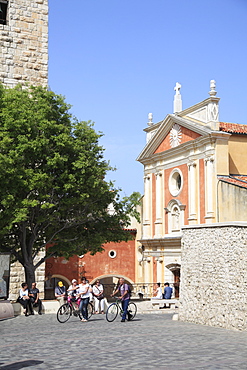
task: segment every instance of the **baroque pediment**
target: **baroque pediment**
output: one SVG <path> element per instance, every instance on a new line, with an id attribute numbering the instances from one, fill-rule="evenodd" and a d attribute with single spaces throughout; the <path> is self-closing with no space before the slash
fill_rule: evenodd
<path id="1" fill-rule="evenodd" d="M 195 122 L 191 120 L 180 117 L 177 115 L 171 114 L 166 117 L 159 125 L 155 130 L 141 153 L 137 159 L 139 161 L 145 158 L 147 158 L 157 153 L 164 152 L 168 150 L 173 149 L 190 141 L 195 140 L 200 137 L 210 134 L 212 131 L 210 128 L 201 123 Z"/>

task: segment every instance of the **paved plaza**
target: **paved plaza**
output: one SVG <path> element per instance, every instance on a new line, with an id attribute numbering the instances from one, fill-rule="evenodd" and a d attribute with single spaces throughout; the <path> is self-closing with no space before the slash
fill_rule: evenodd
<path id="1" fill-rule="evenodd" d="M 121 323 L 119 316 L 114 323 L 108 323 L 105 319 L 105 315 L 94 315 L 88 322 L 82 323 L 75 317 L 71 317 L 67 323 L 62 324 L 57 321 L 55 314 L 38 315 L 26 317 L 22 315 L 12 319 L 0 321 L 0 369 L 10 369 L 14 370 L 26 368 L 31 369 L 114 369 L 195 369 L 247 369 L 247 332 L 230 331 L 225 329 L 208 327 L 187 323 L 172 320 L 172 314 L 168 313 L 138 314 L 132 322 Z"/>

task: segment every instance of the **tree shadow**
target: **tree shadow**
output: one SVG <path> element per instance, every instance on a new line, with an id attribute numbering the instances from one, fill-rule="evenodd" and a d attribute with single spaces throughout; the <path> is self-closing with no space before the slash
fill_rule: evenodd
<path id="1" fill-rule="evenodd" d="M 27 361 L 22 361 L 9 364 L 11 365 L 2 366 L 1 367 L 2 363 L 0 363 L 0 369 L 7 370 L 17 370 L 22 369 L 26 367 L 35 366 L 43 363 L 43 361 L 33 360 L 25 360 Z"/>

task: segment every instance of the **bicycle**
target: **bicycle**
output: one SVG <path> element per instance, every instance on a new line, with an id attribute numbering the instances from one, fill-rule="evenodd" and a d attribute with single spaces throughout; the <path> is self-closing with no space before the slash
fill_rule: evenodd
<path id="1" fill-rule="evenodd" d="M 71 301 L 71 299 L 68 299 L 67 303 L 64 304 L 58 309 L 57 314 L 57 319 L 60 323 L 64 323 L 67 322 L 72 315 L 72 314 L 76 317 L 78 316 L 80 319 L 80 321 L 83 317 L 80 310 L 79 309 L 80 299 L 74 302 Z M 94 310 L 93 306 L 89 301 L 88 305 L 87 310 L 88 308 L 88 320 L 92 315 Z M 75 307 L 74 305 L 75 303 Z"/>
<path id="2" fill-rule="evenodd" d="M 109 322 L 113 322 L 120 313 L 120 316 L 124 315 L 123 314 L 123 310 L 120 304 L 120 300 L 117 298 L 116 297 L 116 302 L 111 303 L 107 309 L 106 314 L 106 320 Z M 131 301 L 130 301 L 128 305 L 127 313 L 127 317 L 128 321 L 129 321 L 133 320 L 135 316 L 137 311 L 137 307 L 135 303 Z"/>

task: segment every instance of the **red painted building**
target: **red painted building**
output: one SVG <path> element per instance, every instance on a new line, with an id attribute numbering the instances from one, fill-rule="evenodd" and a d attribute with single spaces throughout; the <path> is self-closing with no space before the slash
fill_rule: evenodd
<path id="1" fill-rule="evenodd" d="M 132 285 L 136 279 L 135 273 L 136 237 L 136 229 L 132 229 L 128 231 L 132 234 L 133 239 L 127 242 L 114 243 L 112 242 L 104 245 L 104 252 L 99 252 L 92 256 L 88 253 L 82 256 L 74 256 L 67 260 L 62 257 L 51 257 L 46 262 L 45 272 L 46 276 L 45 283 L 45 299 L 53 299 L 55 286 L 60 279 L 67 288 L 73 278 L 77 279 L 80 283 L 81 276 L 85 276 L 92 285 L 99 278 L 104 285 L 112 286 L 117 283 L 118 277 L 124 277 Z"/>

